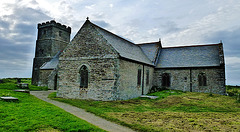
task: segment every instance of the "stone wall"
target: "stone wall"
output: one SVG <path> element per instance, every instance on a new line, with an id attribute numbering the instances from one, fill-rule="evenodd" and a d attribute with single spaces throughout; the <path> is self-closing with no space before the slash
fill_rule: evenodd
<path id="1" fill-rule="evenodd" d="M 120 81 L 119 79 L 120 84 L 119 89 L 119 98 L 120 100 L 124 100 L 138 97 L 144 94 L 147 94 L 151 88 L 152 86 L 153 73 L 154 69 L 151 67 L 141 64 L 125 60 L 121 59 L 120 62 L 120 67 L 119 71 L 120 75 Z M 141 83 L 139 86 L 137 83 L 138 69 L 141 69 Z M 149 83 L 147 86 L 146 82 L 147 74 L 146 76 L 147 70 L 149 70 Z M 144 72 L 143 70 L 144 68 Z M 143 76 L 144 74 L 144 78 Z"/>
<path id="2" fill-rule="evenodd" d="M 64 25 L 59 24 L 61 23 L 56 23 L 53 19 L 52 21 L 44 23 L 38 24 L 38 35 L 36 43 L 35 56 L 33 65 L 32 80 L 32 84 L 34 85 L 38 85 L 40 77 L 40 67 L 46 62 L 50 61 L 54 55 L 55 56 L 58 52 L 58 51 L 62 50 L 69 44 L 70 40 L 71 28 Z"/>
<path id="3" fill-rule="evenodd" d="M 38 86 L 43 86 L 48 87 L 48 89 L 56 90 L 57 86 L 55 85 L 57 85 L 56 80 L 57 82 L 57 76 L 56 78 L 57 72 L 55 69 L 41 69 L 40 72 Z"/>
<path id="4" fill-rule="evenodd" d="M 40 70 L 40 72 L 38 86 L 46 86 L 47 87 L 48 86 L 49 76 L 53 70 Z"/>
<path id="5" fill-rule="evenodd" d="M 118 98 L 117 88 L 119 84 L 118 80 L 119 76 L 118 70 L 119 68 L 119 61 L 117 52 L 115 51 L 102 35 L 98 33 L 94 27 L 86 22 L 78 32 L 71 42 L 63 52 L 60 57 L 59 61 L 58 80 L 58 89 L 57 96 L 67 98 L 89 99 L 100 100 L 117 100 Z M 80 88 L 80 69 L 84 64 L 88 69 L 88 88 Z"/>
<path id="6" fill-rule="evenodd" d="M 104 100 L 117 100 L 117 93 L 118 77 L 119 77 L 118 72 L 118 59 L 102 59 L 98 58 L 100 59 L 83 59 L 72 61 L 74 60 L 68 61 L 70 60 L 60 60 L 58 76 L 58 90 L 57 95 L 58 97 L 71 98 L 83 99 Z M 87 67 L 89 71 L 88 76 L 88 88 L 80 88 L 80 76 L 79 71 L 82 65 L 88 66 Z"/>
<path id="7" fill-rule="evenodd" d="M 47 85 L 48 89 L 55 90 L 57 90 L 57 84 L 58 86 L 57 79 L 58 81 L 57 69 L 56 69 L 52 70 L 52 71 L 48 77 L 48 84 Z"/>
<path id="8" fill-rule="evenodd" d="M 225 72 L 224 68 L 218 67 L 214 68 L 196 68 L 176 69 L 156 69 L 154 73 L 154 78 L 153 85 L 155 86 L 162 87 L 162 74 L 165 73 L 169 73 L 170 77 L 170 87 L 166 87 L 169 89 L 179 90 L 184 91 L 201 92 L 208 93 L 222 94 L 223 96 L 226 92 L 225 85 Z M 208 86 L 199 86 L 199 84 L 198 77 L 199 73 L 203 73 L 206 75 L 207 85 Z M 191 89 L 192 86 L 192 91 Z"/>
<path id="9" fill-rule="evenodd" d="M 32 77 L 32 84 L 34 85 L 38 85 L 40 77 L 40 67 L 46 62 L 50 61 L 52 58 L 48 57 L 43 58 L 35 57 L 33 62 Z"/>

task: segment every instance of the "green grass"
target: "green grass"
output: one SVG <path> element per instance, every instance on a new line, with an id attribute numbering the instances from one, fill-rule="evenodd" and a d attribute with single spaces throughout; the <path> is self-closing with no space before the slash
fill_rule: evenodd
<path id="1" fill-rule="evenodd" d="M 45 102 L 27 93 L 23 93 L 15 92 L 11 90 L 16 88 L 14 80 L 13 82 L 7 82 L 1 85 L 0 92 L 0 96 L 12 96 L 17 98 L 20 100 L 17 102 L 6 102 L 0 99 L 0 132 L 13 132 L 18 131 L 16 132 L 31 131 L 42 131 L 40 132 L 46 131 L 46 132 L 50 131 L 54 132 L 61 131 L 67 132 L 92 131 L 96 131 L 98 132 L 105 131 L 93 125 L 92 125 L 85 121 L 78 118 L 51 104 Z M 4 89 L 4 87 L 7 88 L 8 89 Z"/>
<path id="2" fill-rule="evenodd" d="M 227 85 L 226 88 L 227 92 L 229 96 L 238 96 L 239 93 L 240 95 L 240 86 L 235 86 Z"/>
<path id="3" fill-rule="evenodd" d="M 13 90 L 15 89 L 19 89 L 19 87 L 17 85 L 17 78 L 4 78 L 6 79 L 2 79 L 4 83 L 1 83 L 0 85 L 0 89 L 9 89 Z M 31 79 L 29 78 L 22 78 L 21 81 L 23 83 L 28 83 L 29 85 L 29 90 L 33 91 L 44 90 L 48 90 L 48 88 L 46 87 L 41 87 L 33 85 L 31 85 Z"/>
<path id="4" fill-rule="evenodd" d="M 240 103 L 237 103 L 235 98 L 231 97 L 213 94 L 197 93 L 185 92 L 170 90 L 164 90 L 164 91 L 153 93 L 149 95 L 159 96 L 160 97 L 154 100 L 146 98 L 137 98 L 129 100 L 123 101 L 102 101 L 84 100 L 70 99 L 56 98 L 55 95 L 57 93 L 52 93 L 49 97 L 56 100 L 70 104 L 74 106 L 82 108 L 97 115 L 107 119 L 121 124 L 132 128 L 139 131 L 206 131 L 234 131 L 240 129 Z"/>

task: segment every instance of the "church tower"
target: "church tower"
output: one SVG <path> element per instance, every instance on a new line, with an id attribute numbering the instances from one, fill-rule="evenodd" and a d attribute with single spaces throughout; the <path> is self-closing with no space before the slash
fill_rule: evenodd
<path id="1" fill-rule="evenodd" d="M 38 85 L 39 80 L 39 76 L 40 68 L 44 63 L 50 61 L 58 52 L 62 50 L 69 44 L 70 40 L 71 28 L 66 26 L 59 23 L 57 23 L 53 20 L 49 21 L 45 23 L 39 24 L 38 25 L 38 36 L 36 42 L 35 56 L 33 65 L 32 78 L 32 84 L 34 85 Z"/>

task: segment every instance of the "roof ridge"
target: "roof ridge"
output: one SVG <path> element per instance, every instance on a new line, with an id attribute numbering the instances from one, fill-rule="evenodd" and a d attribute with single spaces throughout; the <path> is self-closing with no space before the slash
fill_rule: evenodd
<path id="1" fill-rule="evenodd" d="M 151 61 L 143 51 L 141 47 L 138 45 L 128 40 L 113 33 L 93 23 L 88 20 L 85 22 L 91 25 L 106 39 L 120 55 L 121 57 L 130 59 L 131 60 L 143 63 L 150 65 L 153 65 Z M 124 45 L 116 44 L 114 39 L 116 39 L 117 40 L 119 41 L 120 40 L 122 44 L 126 44 Z M 129 47 L 129 46 L 135 50 L 136 51 L 130 51 L 130 49 L 124 49 L 125 46 Z M 113 39 L 109 39 L 108 35 L 109 36 L 115 38 Z M 140 56 L 142 57 L 141 59 L 137 57 L 141 54 Z M 106 36 L 102 35 L 105 34 L 106 34 Z M 133 53 L 134 52 L 136 53 Z"/>
<path id="2" fill-rule="evenodd" d="M 141 43 L 135 44 L 138 45 L 145 45 L 149 44 L 160 43 L 159 41 L 155 41 L 157 42 L 153 42 Z"/>
<path id="3" fill-rule="evenodd" d="M 91 24 L 97 27 L 97 28 L 101 28 L 100 29 L 105 31 L 119 38 L 132 44 L 137 46 L 137 44 L 135 44 L 135 43 L 128 40 L 124 38 L 109 31 L 91 22 L 89 21 L 91 20 L 85 20 L 87 21 Z"/>
<path id="4" fill-rule="evenodd" d="M 221 45 L 221 43 L 216 43 L 218 44 L 204 44 L 200 45 L 202 44 L 194 45 L 190 45 L 182 46 L 168 47 L 162 47 L 162 49 L 176 48 L 180 48 L 189 47 L 199 47 L 208 46 L 212 46 Z"/>

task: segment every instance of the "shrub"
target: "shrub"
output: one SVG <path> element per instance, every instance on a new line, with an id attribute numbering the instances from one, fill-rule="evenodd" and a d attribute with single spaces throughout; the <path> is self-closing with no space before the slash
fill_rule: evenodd
<path id="1" fill-rule="evenodd" d="M 162 91 L 168 89 L 166 87 L 152 86 L 152 87 L 149 92 L 150 93 L 152 93 Z"/>

